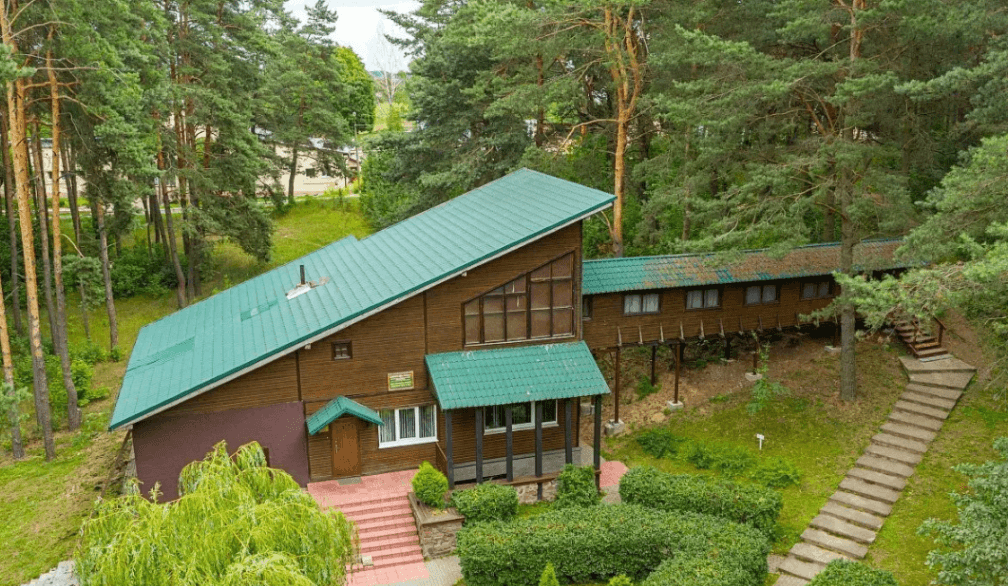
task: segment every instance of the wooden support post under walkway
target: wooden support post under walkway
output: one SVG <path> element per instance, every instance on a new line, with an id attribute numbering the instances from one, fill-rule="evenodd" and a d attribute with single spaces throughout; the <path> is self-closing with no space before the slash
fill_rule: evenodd
<path id="1" fill-rule="evenodd" d="M 618 345 L 615 351 L 615 371 L 614 394 L 614 422 L 620 422 L 619 411 L 620 400 L 621 356 L 621 349 Z"/>
<path id="2" fill-rule="evenodd" d="M 597 490 L 600 490 L 601 453 L 602 414 L 602 395 L 595 395 L 595 412 L 593 446 L 593 455 Z"/>
<path id="3" fill-rule="evenodd" d="M 681 373 L 681 364 L 683 357 L 683 343 L 679 341 L 676 345 L 676 366 L 674 390 L 674 403 L 680 403 L 679 396 L 679 384 Z"/>
<path id="4" fill-rule="evenodd" d="M 542 424 L 543 418 L 542 401 L 535 401 L 535 474 L 537 478 L 541 478 L 543 474 L 543 445 Z M 543 496 L 543 487 L 541 481 L 537 483 L 537 500 L 541 501 Z"/>
<path id="5" fill-rule="evenodd" d="M 573 399 L 567 398 L 564 403 L 565 411 L 565 464 L 573 464 L 573 458 L 572 449 L 573 445 L 572 422 L 572 405 Z"/>
<path id="6" fill-rule="evenodd" d="M 509 482 L 514 481 L 513 462 L 513 419 L 512 406 L 508 404 L 505 408 L 506 445 L 506 477 Z"/>
<path id="7" fill-rule="evenodd" d="M 656 360 L 657 346 L 653 345 L 651 348 L 651 370 L 650 383 L 653 388 L 656 383 L 656 372 L 655 368 Z"/>
<path id="8" fill-rule="evenodd" d="M 478 407 L 475 410 L 475 416 L 476 424 L 475 428 L 476 450 L 475 471 L 476 477 L 475 479 L 477 484 L 483 483 L 483 438 L 484 432 L 483 409 Z"/>

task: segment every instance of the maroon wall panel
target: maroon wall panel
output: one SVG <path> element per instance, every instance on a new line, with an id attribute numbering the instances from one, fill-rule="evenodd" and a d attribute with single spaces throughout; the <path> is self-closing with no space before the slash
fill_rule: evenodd
<path id="1" fill-rule="evenodd" d="M 307 430 L 302 402 L 291 402 L 268 406 L 222 411 L 205 414 L 170 417 L 155 416 L 134 425 L 133 437 L 137 474 L 141 482 L 141 490 L 145 495 L 157 481 L 161 483 L 162 501 L 177 498 L 177 481 L 182 468 L 190 462 L 203 459 L 216 443 L 222 440 L 227 442 L 229 452 L 233 453 L 240 446 L 251 441 L 256 441 L 269 450 L 270 466 L 285 470 L 303 487 L 309 480 L 306 443 Z"/>

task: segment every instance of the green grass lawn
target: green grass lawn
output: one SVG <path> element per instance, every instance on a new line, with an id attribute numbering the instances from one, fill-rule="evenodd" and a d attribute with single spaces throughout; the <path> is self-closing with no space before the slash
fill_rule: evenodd
<path id="1" fill-rule="evenodd" d="M 28 413 L 22 425 L 28 459 L 15 465 L 11 461 L 8 435 L 1 440 L 0 463 L 0 547 L 0 586 L 18 585 L 31 579 L 72 555 L 81 522 L 91 511 L 124 435 L 106 431 L 116 393 L 122 381 L 129 355 L 141 327 L 176 310 L 173 290 L 157 295 L 141 295 L 116 301 L 122 359 L 117 362 L 103 362 L 95 365 L 94 386 L 108 386 L 113 392 L 108 399 L 95 402 L 85 408 L 83 432 L 71 434 L 65 431 L 65 413 L 52 413 L 56 430 L 57 459 L 45 463 L 30 403 L 24 406 L 23 413 Z M 211 259 L 212 275 L 203 286 L 205 296 L 290 261 L 350 234 L 362 239 L 370 231 L 352 201 L 341 206 L 338 201 L 318 198 L 304 198 L 284 213 L 276 215 L 272 257 L 268 263 L 257 262 L 228 241 L 215 243 Z M 86 339 L 75 292 L 68 292 L 68 320 L 70 343 L 74 345 L 84 344 Z M 109 328 L 107 315 L 103 304 L 89 312 L 92 340 L 108 349 Z M 132 240 L 145 242 L 145 230 L 137 230 Z M 42 315 L 43 335 L 48 336 L 47 317 Z"/>

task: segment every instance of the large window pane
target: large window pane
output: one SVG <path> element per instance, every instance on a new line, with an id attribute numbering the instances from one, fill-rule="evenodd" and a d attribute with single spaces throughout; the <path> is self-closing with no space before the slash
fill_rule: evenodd
<path id="1" fill-rule="evenodd" d="M 704 307 L 709 308 L 714 308 L 719 306 L 719 289 L 709 289 L 704 292 Z"/>
<path id="2" fill-rule="evenodd" d="M 542 309 L 550 307 L 550 284 L 547 282 L 533 282 L 531 286 L 531 309 Z"/>
<path id="3" fill-rule="evenodd" d="M 552 303 L 553 307 L 572 307 L 573 294 L 572 291 L 572 282 L 568 279 L 556 281 L 553 282 L 553 296 Z"/>
<path id="4" fill-rule="evenodd" d="M 505 293 L 511 294 L 512 293 L 524 293 L 526 286 L 526 280 L 524 275 L 505 286 Z"/>
<path id="5" fill-rule="evenodd" d="M 761 291 L 759 286 L 749 286 L 746 290 L 746 295 L 745 302 L 747 305 L 758 304 L 760 303 L 761 295 Z"/>
<path id="6" fill-rule="evenodd" d="M 767 285 L 763 287 L 763 292 L 762 299 L 763 303 L 771 303 L 776 302 L 777 294 L 777 289 L 776 285 Z"/>
<path id="7" fill-rule="evenodd" d="M 528 307 L 525 294 L 514 294 L 507 297 L 506 307 L 507 311 L 520 311 L 524 312 Z"/>
<path id="8" fill-rule="evenodd" d="M 521 403 L 512 405 L 513 413 L 512 412 L 513 421 L 513 425 L 520 425 L 533 423 L 531 408 L 531 403 Z"/>
<path id="9" fill-rule="evenodd" d="M 819 297 L 830 297 L 830 282 L 826 281 L 819 284 Z"/>
<path id="10" fill-rule="evenodd" d="M 552 275 L 554 279 L 565 277 L 570 277 L 572 273 L 572 263 L 573 255 L 568 254 L 552 263 Z"/>
<path id="11" fill-rule="evenodd" d="M 504 304 L 502 296 L 488 296 L 484 298 L 483 307 L 484 314 L 501 313 L 503 312 Z"/>
<path id="12" fill-rule="evenodd" d="M 466 344 L 474 344 L 480 342 L 480 321 L 478 315 L 471 316 L 467 315 L 465 318 L 465 340 Z"/>
<path id="13" fill-rule="evenodd" d="M 553 309 L 553 336 L 568 335 L 572 333 L 573 315 L 573 310 L 570 308 Z"/>
<path id="14" fill-rule="evenodd" d="M 543 423 L 557 423 L 557 401 L 553 400 L 554 401 L 546 401 L 542 402 L 543 410 Z"/>
<path id="15" fill-rule="evenodd" d="M 810 299 L 815 297 L 816 293 L 816 285 L 813 283 L 804 283 L 802 291 L 802 299 Z"/>
<path id="16" fill-rule="evenodd" d="M 384 425 L 379 427 L 379 434 L 380 442 L 392 442 L 396 440 L 396 430 L 395 411 L 390 409 L 380 410 L 380 416 Z"/>
<path id="17" fill-rule="evenodd" d="M 692 290 L 687 292 L 687 309 L 699 309 L 703 307 L 703 292 L 700 290 Z"/>
<path id="18" fill-rule="evenodd" d="M 532 310 L 531 315 L 531 337 L 535 338 L 542 337 L 546 337 L 551 335 L 550 319 L 551 309 L 543 309 L 541 310 Z"/>
<path id="19" fill-rule="evenodd" d="M 550 267 L 551 266 L 547 265 L 535 270 L 531 274 L 531 279 L 534 281 L 544 281 L 550 279 Z"/>
<path id="20" fill-rule="evenodd" d="M 504 340 L 504 316 L 501 312 L 497 314 L 484 314 L 484 342 L 495 342 Z"/>
<path id="21" fill-rule="evenodd" d="M 641 294 L 628 294 L 624 296 L 624 314 L 629 315 L 633 315 L 641 313 Z"/>
<path id="22" fill-rule="evenodd" d="M 399 435 L 398 439 L 401 440 L 416 438 L 417 434 L 416 425 L 416 411 L 412 408 L 398 410 L 399 423 L 398 428 Z"/>
<path id="23" fill-rule="evenodd" d="M 527 315 L 525 311 L 519 311 L 515 312 L 509 311 L 507 314 L 507 340 L 519 340 L 527 338 Z"/>
<path id="24" fill-rule="evenodd" d="M 420 438 L 431 438 L 436 436 L 436 410 L 434 404 L 420 407 Z"/>
<path id="25" fill-rule="evenodd" d="M 655 293 L 643 294 L 642 305 L 642 313 L 658 313 L 659 309 L 659 294 Z"/>

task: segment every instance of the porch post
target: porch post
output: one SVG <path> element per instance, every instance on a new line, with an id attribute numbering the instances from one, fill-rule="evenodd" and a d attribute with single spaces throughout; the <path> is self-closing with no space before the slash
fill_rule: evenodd
<path id="1" fill-rule="evenodd" d="M 483 407 L 475 407 L 475 416 L 476 428 L 475 432 L 476 438 L 476 455 L 475 465 L 476 483 L 479 484 L 483 482 L 483 438 L 484 432 Z"/>
<path id="2" fill-rule="evenodd" d="M 681 364 L 683 356 L 682 347 L 682 343 L 677 341 L 676 348 L 676 366 L 674 390 L 674 402 L 679 404 L 679 384 L 681 372 Z"/>
<path id="3" fill-rule="evenodd" d="M 505 408 L 506 445 L 506 477 L 509 482 L 514 480 L 513 467 L 513 421 L 512 406 L 508 404 Z"/>
<path id="4" fill-rule="evenodd" d="M 535 401 L 535 474 L 537 478 L 541 477 L 543 473 L 542 469 L 543 459 L 542 422 L 543 417 L 542 410 L 542 401 Z M 543 493 L 542 484 L 540 480 L 537 484 L 537 500 L 542 500 Z"/>
<path id="5" fill-rule="evenodd" d="M 444 410 L 446 449 L 445 451 L 447 474 L 449 489 L 455 489 L 455 483 L 453 457 L 453 445 L 452 410 Z"/>
<path id="6" fill-rule="evenodd" d="M 596 487 L 600 491 L 600 481 L 601 459 L 600 452 L 601 448 L 602 416 L 602 395 L 595 395 L 595 411 L 593 448 L 594 466 L 596 473 Z"/>
<path id="7" fill-rule="evenodd" d="M 564 400 L 565 414 L 565 460 L 566 464 L 573 464 L 572 451 L 572 398 L 568 398 Z"/>
<path id="8" fill-rule="evenodd" d="M 614 396 L 614 422 L 619 422 L 620 420 L 619 416 L 620 392 L 620 377 L 621 355 L 621 349 L 618 345 L 615 354 L 615 373 Z"/>
<path id="9" fill-rule="evenodd" d="M 730 360 L 731 356 L 731 338 L 726 336 L 725 341 L 724 360 Z"/>

